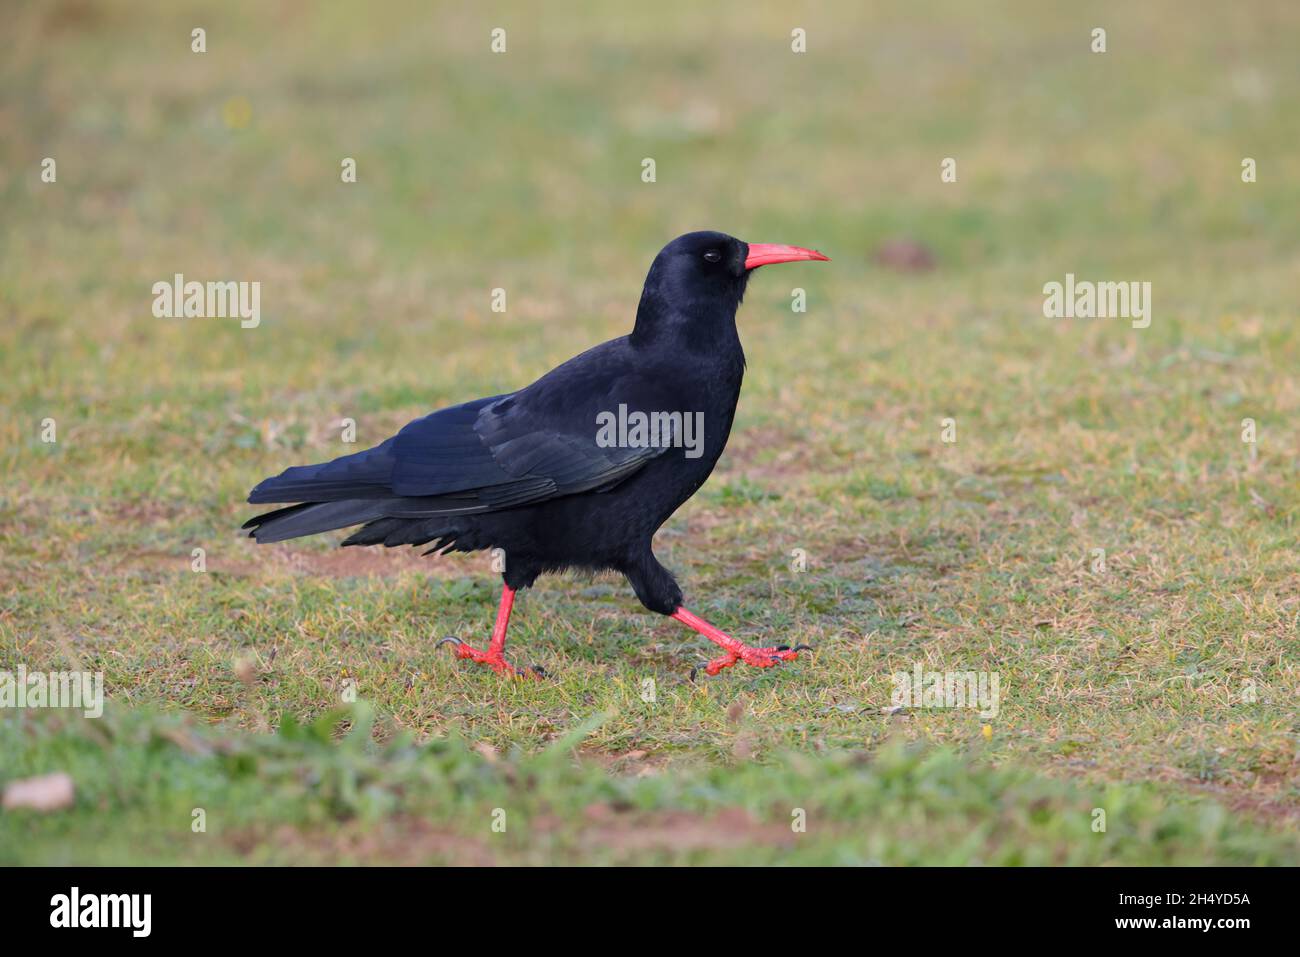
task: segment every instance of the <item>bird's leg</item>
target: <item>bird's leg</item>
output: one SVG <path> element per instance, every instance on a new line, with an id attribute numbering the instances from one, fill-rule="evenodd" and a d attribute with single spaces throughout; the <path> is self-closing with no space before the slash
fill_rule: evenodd
<path id="1" fill-rule="evenodd" d="M 541 674 L 540 669 L 536 666 L 530 671 L 519 671 L 504 658 L 504 651 L 508 625 L 513 604 L 515 590 L 504 584 L 495 623 L 487 651 L 481 651 L 474 648 L 457 638 L 444 638 L 437 644 L 452 643 L 458 658 L 472 660 L 479 664 L 487 665 L 499 674 L 515 675 L 519 676 Z"/>
<path id="2" fill-rule="evenodd" d="M 712 676 L 740 661 L 752 666 L 763 668 L 771 667 L 783 661 L 797 659 L 799 650 L 812 650 L 808 645 L 799 645 L 792 649 L 785 645 L 773 647 L 759 648 L 747 645 L 733 638 L 683 607 L 678 607 L 671 617 L 682 622 L 724 649 L 725 654 L 708 662 L 704 667 L 705 673 Z"/>

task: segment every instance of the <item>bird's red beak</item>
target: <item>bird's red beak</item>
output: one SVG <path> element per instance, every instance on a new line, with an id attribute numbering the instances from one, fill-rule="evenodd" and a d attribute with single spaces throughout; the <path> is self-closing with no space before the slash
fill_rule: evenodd
<path id="1" fill-rule="evenodd" d="M 747 271 L 764 265 L 798 261 L 830 261 L 828 257 L 817 251 L 790 245 L 756 243 L 748 245 L 748 254 L 744 264 Z"/>

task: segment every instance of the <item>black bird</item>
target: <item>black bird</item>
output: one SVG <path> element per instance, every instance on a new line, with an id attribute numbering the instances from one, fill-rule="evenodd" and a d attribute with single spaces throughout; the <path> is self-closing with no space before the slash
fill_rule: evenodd
<path id="1" fill-rule="evenodd" d="M 296 503 L 252 518 L 244 526 L 259 543 L 275 542 L 362 524 L 342 545 L 432 545 L 428 552 L 502 549 L 504 587 L 490 644 L 482 651 L 451 637 L 457 654 L 505 674 L 521 674 L 503 656 L 506 632 L 516 590 L 531 586 L 541 574 L 569 569 L 622 572 L 646 608 L 680 620 L 725 650 L 704 667 L 709 676 L 740 661 L 760 668 L 796 658 L 802 647 L 748 647 L 685 609 L 677 581 L 652 555 L 653 533 L 705 482 L 728 441 L 746 364 L 734 318 L 753 269 L 769 264 L 829 258 L 816 251 L 793 246 L 746 243 L 722 233 L 705 231 L 678 236 L 657 255 L 648 273 L 631 334 L 605 342 L 569 360 L 522 390 L 453 406 L 415 420 L 378 446 L 322 464 L 293 467 L 253 488 L 249 503 Z"/>

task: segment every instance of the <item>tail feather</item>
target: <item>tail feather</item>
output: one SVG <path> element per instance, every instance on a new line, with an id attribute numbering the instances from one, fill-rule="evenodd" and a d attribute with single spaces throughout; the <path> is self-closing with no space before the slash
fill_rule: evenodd
<path id="1" fill-rule="evenodd" d="M 430 552 L 439 551 L 453 544 L 463 529 L 458 525 L 449 524 L 446 520 L 415 520 L 408 518 L 387 517 L 367 524 L 343 541 L 342 546 L 382 544 L 389 548 L 404 545 L 420 546 L 438 540 Z"/>
<path id="2" fill-rule="evenodd" d="M 322 463 L 290 467 L 278 475 L 262 481 L 250 493 L 249 502 L 253 504 L 299 502 L 321 503 L 357 499 L 381 498 L 390 496 L 394 460 L 392 452 L 393 439 L 389 439 L 378 446 Z"/>
<path id="3" fill-rule="evenodd" d="M 353 533 L 342 542 L 343 546 L 384 544 L 387 535 L 410 523 L 410 519 L 393 518 L 389 517 L 370 522 Z"/>
<path id="4" fill-rule="evenodd" d="M 383 507 L 381 502 L 361 500 L 345 500 L 333 502 L 299 504 L 275 510 L 252 518 L 242 526 L 259 544 L 282 541 L 316 534 L 373 521 L 383 516 Z"/>

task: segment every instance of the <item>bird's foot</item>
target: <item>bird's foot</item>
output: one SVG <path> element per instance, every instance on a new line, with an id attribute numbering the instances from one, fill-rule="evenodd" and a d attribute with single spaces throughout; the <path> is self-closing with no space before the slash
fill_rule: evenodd
<path id="1" fill-rule="evenodd" d="M 761 648 L 740 644 L 739 646 L 712 660 L 700 668 L 691 669 L 692 680 L 700 669 L 710 676 L 715 676 L 723 670 L 732 666 L 741 661 L 748 665 L 761 668 L 770 668 L 784 661 L 796 660 L 800 650 L 812 650 L 810 646 L 801 644 L 791 648 L 785 645 Z"/>
<path id="2" fill-rule="evenodd" d="M 813 650 L 808 645 L 800 644 L 792 648 L 786 645 L 758 648 L 746 645 L 695 615 L 680 605 L 670 616 L 687 625 L 716 644 L 722 647 L 724 654 L 706 663 L 701 669 L 711 677 L 741 661 L 754 667 L 769 668 L 781 662 L 796 659 L 801 650 Z M 691 670 L 692 681 L 701 668 L 697 667 Z"/>
<path id="3" fill-rule="evenodd" d="M 438 646 L 447 643 L 452 644 L 456 656 L 461 659 L 469 659 L 480 665 L 486 665 L 498 674 L 524 678 L 544 677 L 547 673 L 539 664 L 525 670 L 518 669 L 507 660 L 499 648 L 490 647 L 485 651 L 474 648 L 458 638 L 450 636 L 439 641 Z"/>

